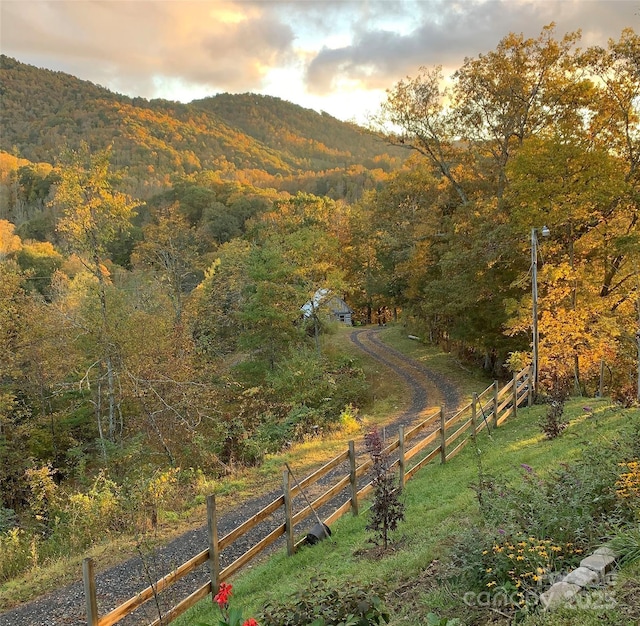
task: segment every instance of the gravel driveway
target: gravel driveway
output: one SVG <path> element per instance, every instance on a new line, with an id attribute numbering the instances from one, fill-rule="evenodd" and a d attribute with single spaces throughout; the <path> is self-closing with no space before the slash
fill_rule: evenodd
<path id="1" fill-rule="evenodd" d="M 401 424 L 407 426 L 419 421 L 425 410 L 444 405 L 447 413 L 453 413 L 461 402 L 460 394 L 453 384 L 440 375 L 432 372 L 419 363 L 383 343 L 378 336 L 379 328 L 353 330 L 350 336 L 352 344 L 380 363 L 383 375 L 396 375 L 403 379 L 411 396 L 408 408 L 400 414 L 392 417 L 384 429 L 386 437 L 392 438 Z M 182 535 L 143 559 L 136 557 L 99 573 L 96 578 L 99 615 L 105 614 L 150 584 L 207 547 L 207 525 Z M 0 615 L 0 626 L 81 626 L 86 624 L 83 584 L 79 581 Z M 262 495 L 241 504 L 220 516 L 218 523 L 219 538 L 223 536 L 278 497 L 282 492 L 278 491 Z M 283 521 L 275 515 L 223 551 L 220 561 L 223 567 L 231 562 Z M 203 566 L 162 594 L 162 606 L 171 606 L 208 580 L 208 568 Z M 164 610 L 151 600 L 133 614 L 117 624 L 125 625 L 150 623 Z M 332 471 L 317 487 L 335 482 L 335 476 L 343 476 L 349 471 L 345 465 Z M 324 518 L 337 507 L 332 503 L 318 513 Z M 296 499 L 294 511 L 303 508 L 305 503 Z M 314 523 L 310 517 L 304 524 L 308 527 Z M 357 447 L 362 454 L 362 441 Z M 307 491 L 307 496 L 314 496 L 313 492 Z"/>

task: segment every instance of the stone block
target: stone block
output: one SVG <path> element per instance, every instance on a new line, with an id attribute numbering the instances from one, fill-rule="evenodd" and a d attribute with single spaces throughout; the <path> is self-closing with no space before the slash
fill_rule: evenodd
<path id="1" fill-rule="evenodd" d="M 571 602 L 581 591 L 581 587 L 575 584 L 569 583 L 565 581 L 561 581 L 556 583 L 540 596 L 540 602 L 545 610 L 551 610 L 565 603 Z"/>
<path id="2" fill-rule="evenodd" d="M 604 581 L 608 572 L 613 568 L 615 561 L 615 555 L 611 554 L 596 553 L 593 554 L 583 559 L 580 563 L 580 568 L 588 568 L 596 573 L 600 581 Z"/>
<path id="3" fill-rule="evenodd" d="M 574 570 L 564 577 L 563 581 L 569 583 L 576 585 L 582 588 L 589 587 L 597 584 L 600 578 L 599 573 L 590 568 L 582 566 Z"/>

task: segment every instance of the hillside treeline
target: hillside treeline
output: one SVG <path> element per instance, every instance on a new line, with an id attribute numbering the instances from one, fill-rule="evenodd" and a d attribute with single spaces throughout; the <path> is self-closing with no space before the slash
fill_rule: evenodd
<path id="1" fill-rule="evenodd" d="M 282 179 L 290 181 L 284 189 L 298 188 L 309 192 L 352 201 L 360 197 L 364 189 L 374 187 L 386 172 L 398 166 L 404 156 L 403 152 L 386 144 L 379 135 L 359 127 L 273 97 L 223 94 L 186 104 L 157 99 L 129 98 L 64 73 L 35 68 L 0 54 L 0 81 L 2 85 L 2 113 L 3 131 L 0 135 L 0 150 L 31 161 L 53 164 L 63 148 L 78 149 L 83 142 L 95 151 L 111 148 L 111 166 L 120 173 L 119 187 L 134 196 L 146 199 L 170 187 L 176 178 L 202 171 L 216 171 L 222 180 L 280 189 Z"/>
<path id="2" fill-rule="evenodd" d="M 105 147 L 79 143 L 48 161 L 39 142 L 17 156 L 4 153 L 2 189 L 9 210 L 0 223 L 0 501 L 5 528 L 38 528 L 42 537 L 57 536 L 103 496 L 113 505 L 112 515 L 97 515 L 88 540 L 99 539 L 99 529 L 122 522 L 118 498 L 147 503 L 160 475 L 187 482 L 200 471 L 213 477 L 254 462 L 292 442 L 337 427 L 343 417 L 367 406 L 370 391 L 357 362 L 316 340 L 329 330 L 323 312 L 305 319 L 300 308 L 322 290 L 345 297 L 361 322 L 372 322 L 377 309 L 399 312 L 409 331 L 502 378 L 531 359 L 531 243 L 537 237 L 540 374 L 543 390 L 560 385 L 588 395 L 598 390 L 603 372 L 607 392 L 635 397 L 638 355 L 639 284 L 638 203 L 640 199 L 640 38 L 629 29 L 605 48 L 580 49 L 578 33 L 557 37 L 552 26 L 533 39 L 508 34 L 495 50 L 464 62 L 444 93 L 438 67 L 393 86 L 379 115 L 380 132 L 414 156 L 395 172 L 385 165 L 375 185 L 363 184 L 353 201 L 295 183 L 319 183 L 312 170 L 298 172 L 253 161 L 283 185 L 257 184 L 258 177 L 227 177 L 217 163 L 177 169 L 141 150 L 137 171 L 144 182 L 143 162 L 152 181 L 161 163 L 169 179 L 137 196 L 129 183 L 131 171 L 105 125 Z M 226 96 L 185 109 L 190 117 L 199 105 L 264 143 L 286 145 L 290 138 L 272 117 L 252 115 L 261 97 L 242 96 L 234 108 Z M 338 154 L 365 154 L 339 145 L 330 120 L 301 148 L 312 162 L 329 145 Z M 335 170 L 336 185 L 350 183 L 349 171 L 365 165 L 348 162 Z M 123 101 L 92 86 L 99 96 L 121 108 Z M 172 150 L 181 142 L 167 134 L 162 143 Z M 89 500 L 72 499 L 78 490 Z M 52 137 L 61 130 L 51 121 Z"/>

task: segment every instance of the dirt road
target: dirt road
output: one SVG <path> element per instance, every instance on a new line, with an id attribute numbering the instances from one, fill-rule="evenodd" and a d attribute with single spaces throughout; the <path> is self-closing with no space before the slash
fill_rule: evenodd
<path id="1" fill-rule="evenodd" d="M 447 413 L 452 413 L 462 400 L 456 387 L 440 375 L 430 371 L 418 362 L 389 347 L 380 340 L 378 328 L 353 330 L 350 336 L 354 346 L 376 360 L 382 369 L 381 375 L 398 376 L 405 381 L 410 398 L 408 405 L 400 414 L 391 417 L 385 428 L 386 436 L 391 437 L 396 433 L 399 425 L 408 425 L 418 421 L 427 409 L 444 405 Z M 98 574 L 97 582 L 99 614 L 103 615 L 145 587 L 207 547 L 207 529 L 203 526 L 178 537 L 167 545 L 142 559 L 136 557 Z M 83 584 L 78 581 L 27 604 L 11 610 L 0 615 L 0 626 L 82 626 L 86 624 Z M 243 503 L 221 516 L 218 523 L 219 537 L 223 536 L 278 497 L 279 492 L 272 492 Z M 265 527 L 258 527 L 255 534 L 249 533 L 222 553 L 222 566 L 226 565 L 243 553 L 283 520 L 274 519 Z M 204 567 L 170 589 L 162 604 L 172 605 L 208 580 L 208 570 Z M 131 616 L 118 624 L 147 624 L 158 617 L 158 609 L 151 600 Z M 344 468 L 336 468 L 336 472 L 346 473 Z"/>

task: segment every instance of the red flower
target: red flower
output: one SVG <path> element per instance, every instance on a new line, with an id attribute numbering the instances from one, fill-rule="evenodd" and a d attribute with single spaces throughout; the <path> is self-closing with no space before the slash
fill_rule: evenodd
<path id="1" fill-rule="evenodd" d="M 214 597 L 214 601 L 222 608 L 227 605 L 232 589 L 232 585 L 222 582 L 220 586 L 218 593 Z"/>
<path id="2" fill-rule="evenodd" d="M 242 626 L 259 626 L 257 622 L 254 618 L 249 618 L 244 622 Z"/>

